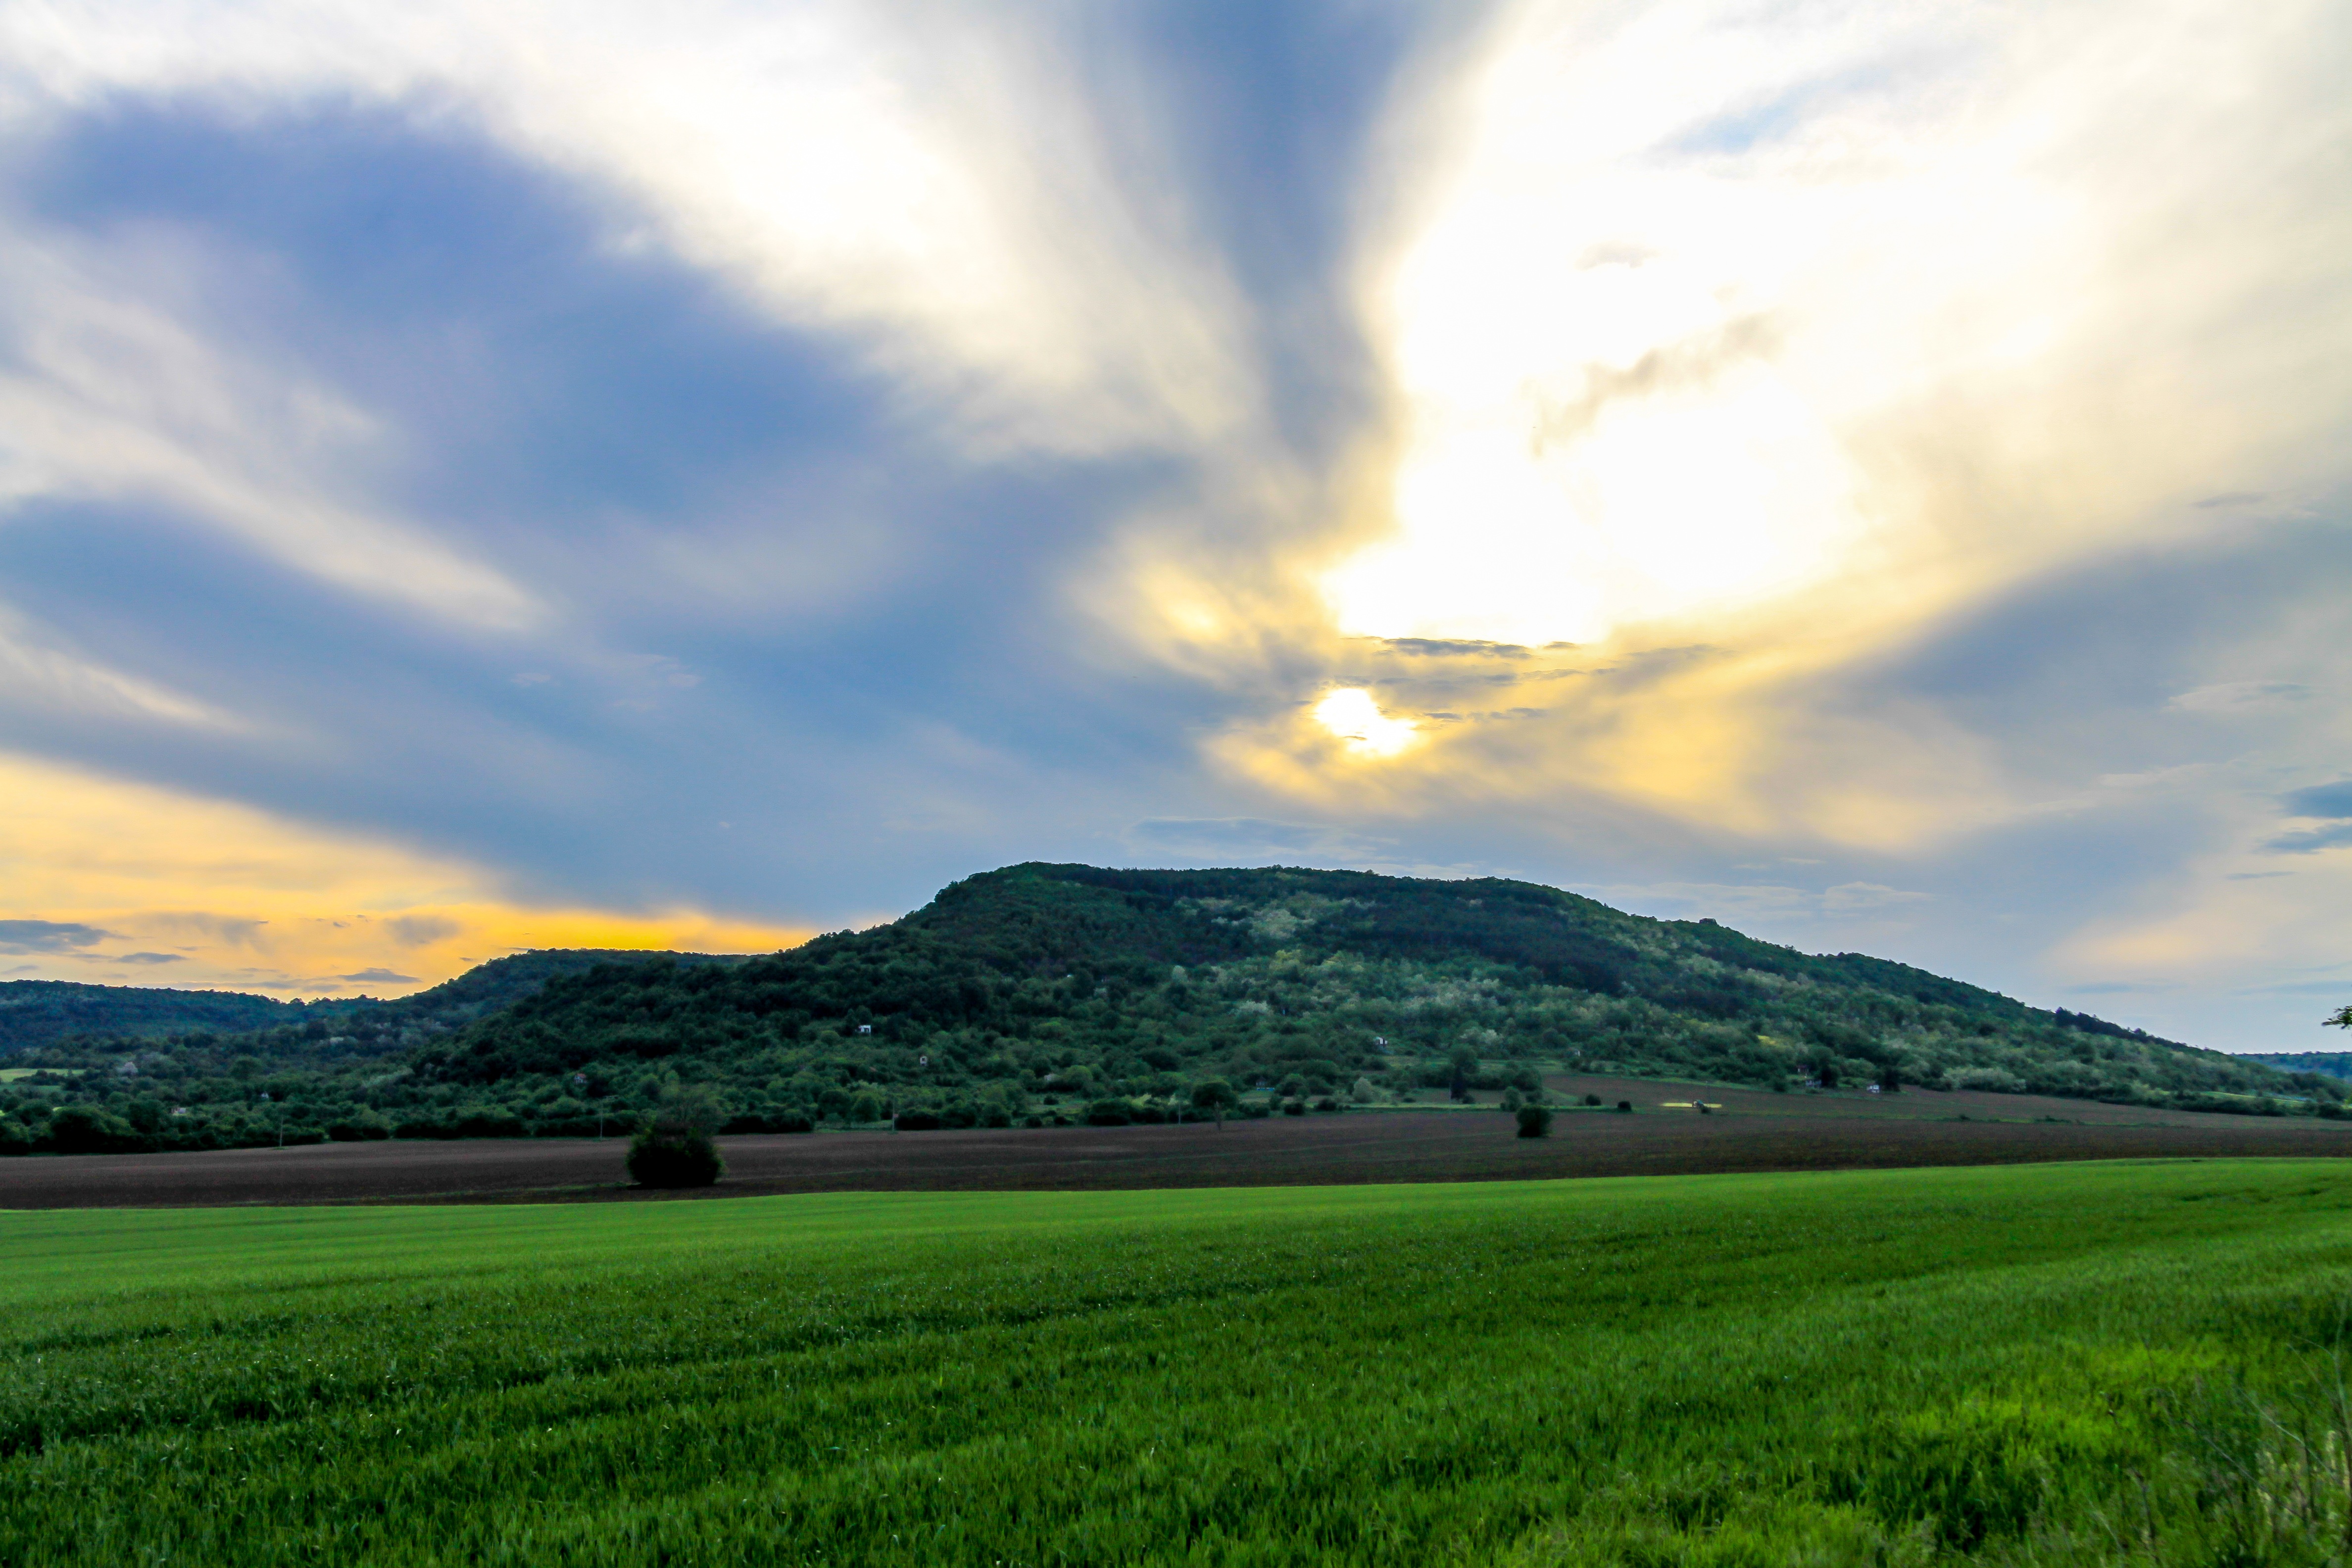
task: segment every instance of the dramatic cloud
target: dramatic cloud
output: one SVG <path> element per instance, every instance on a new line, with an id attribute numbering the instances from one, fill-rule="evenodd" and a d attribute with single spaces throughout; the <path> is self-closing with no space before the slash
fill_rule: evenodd
<path id="1" fill-rule="evenodd" d="M 102 962 L 281 994 L 422 985 L 518 946 L 668 943 L 752 950 L 902 911 L 960 874 L 1011 860 L 1280 861 L 1536 878 L 1811 945 L 1863 946 L 2031 995 L 2113 986 L 2137 1023 L 2222 1045 L 2301 1041 L 2352 889 L 2339 798 L 2352 682 L 2340 609 L 2352 584 L 2352 237 L 2342 6 L 2090 0 L 2028 14 L 1971 5 L 1486 5 L 1011 7 L 973 0 L 360 5 L 336 0 L 0 2 L 0 881 L 37 936 L 0 942 L 59 978 Z"/>
<path id="2" fill-rule="evenodd" d="M 0 920 L 0 952 L 21 954 L 38 952 L 69 952 L 89 947 L 115 934 L 89 925 L 33 919 Z"/>

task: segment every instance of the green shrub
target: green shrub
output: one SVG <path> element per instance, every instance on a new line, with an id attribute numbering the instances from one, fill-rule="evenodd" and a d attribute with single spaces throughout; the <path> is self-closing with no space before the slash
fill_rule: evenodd
<path id="1" fill-rule="evenodd" d="M 894 1130 L 901 1131 L 916 1131 L 940 1130 L 943 1125 L 941 1118 L 933 1112 L 916 1110 L 900 1111 L 893 1120 Z"/>
<path id="2" fill-rule="evenodd" d="M 668 1093 L 652 1119 L 634 1136 L 625 1163 L 629 1173 L 642 1187 L 683 1188 L 712 1185 L 724 1171 L 724 1162 L 713 1143 L 710 1131 L 717 1119 L 714 1109 L 706 1094 L 691 1090 Z"/>
<path id="3" fill-rule="evenodd" d="M 1134 1120 L 1132 1108 L 1126 1101 L 1119 1100 L 1100 1100 L 1089 1105 L 1084 1119 L 1087 1125 L 1101 1126 L 1121 1126 L 1130 1124 Z"/>
<path id="4" fill-rule="evenodd" d="M 52 1114 L 44 1141 L 51 1152 L 67 1154 L 121 1152 L 138 1147 L 142 1142 L 128 1125 L 93 1107 L 68 1106 Z"/>
<path id="5" fill-rule="evenodd" d="M 1587 1093 L 1582 1098 L 1582 1102 L 1586 1107 L 1599 1108 L 1604 1103 L 1601 1099 L 1597 1093 Z"/>
<path id="6" fill-rule="evenodd" d="M 1548 1135 L 1553 1117 L 1552 1111 L 1544 1106 L 1528 1105 L 1519 1108 L 1516 1113 L 1517 1126 L 1516 1134 L 1522 1139 L 1540 1138 Z"/>
<path id="7" fill-rule="evenodd" d="M 1628 1100 L 1621 1100 L 1616 1103 L 1615 1111 L 1622 1113 L 1631 1113 L 1633 1110 L 1633 1103 Z"/>

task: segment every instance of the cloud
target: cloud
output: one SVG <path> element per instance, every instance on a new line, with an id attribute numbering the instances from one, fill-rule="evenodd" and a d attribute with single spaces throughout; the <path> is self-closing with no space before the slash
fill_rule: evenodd
<path id="1" fill-rule="evenodd" d="M 0 275 L 0 416 L 16 435 L 0 459 L 0 505 L 35 500 L 127 500 L 168 505 L 344 590 L 488 627 L 519 627 L 540 613 L 529 595 L 491 568 L 352 493 L 343 473 L 372 468 L 385 434 L 370 416 L 294 363 L 244 350 L 185 299 L 192 286 L 234 262 L 176 240 L 120 232 L 99 243 L 19 217 Z M 116 680 L 127 697 L 169 718 L 203 718 L 202 709 Z"/>
<path id="2" fill-rule="evenodd" d="M 1367 864 L 1388 858 L 1394 847 L 1339 826 L 1244 817 L 1226 818 L 1156 818 L 1135 823 L 1122 835 L 1128 847 L 1138 854 L 1225 864 L 1307 863 Z"/>
<path id="3" fill-rule="evenodd" d="M 87 924 L 32 919 L 0 920 L 0 952 L 21 954 L 38 952 L 63 953 L 91 946 L 116 934 Z"/>
<path id="4" fill-rule="evenodd" d="M 494 13 L 456 3 L 382 9 L 283 0 L 224 19 L 205 7 L 92 6 L 66 29 L 20 21 L 0 32 L 21 117 L 63 110 L 111 92 L 212 99 L 239 107 L 340 95 L 391 105 L 429 104 L 520 156 L 601 189 L 613 210 L 610 244 L 661 247 L 719 276 L 787 323 L 852 331 L 866 339 L 871 364 L 982 441 L 1066 448 L 1214 435 L 1249 409 L 1252 393 L 1230 335 L 1235 301 L 1213 258 L 1193 243 L 1168 190 L 1137 190 L 1115 163 L 1119 129 L 1079 91 L 1066 38 L 986 7 L 931 6 L 910 12 L 818 0 L 785 13 L 716 2 L 693 5 L 659 23 L 618 7 L 593 14 L 522 1 Z"/>
<path id="5" fill-rule="evenodd" d="M 383 967 L 373 967 L 368 969 L 338 976 L 341 980 L 348 982 L 405 984 L 415 984 L 416 976 L 402 974 Z"/>
<path id="6" fill-rule="evenodd" d="M 190 962 L 186 954 L 147 952 L 135 952 L 111 955 L 110 962 L 149 965 L 157 965 Z"/>
<path id="7" fill-rule="evenodd" d="M 2352 821 L 2332 826 L 2288 834 L 2266 841 L 2264 847 L 2275 853 L 2307 854 L 2352 844 Z"/>
<path id="8" fill-rule="evenodd" d="M 2200 687 L 2173 696 L 2166 706 L 2176 710 L 2194 712 L 2273 712 L 2310 700 L 2315 695 L 2309 687 L 2294 682 L 2241 681 Z"/>
<path id="9" fill-rule="evenodd" d="M 2287 814 L 2294 816 L 2335 819 L 2352 818 L 2352 779 L 2326 784 L 2310 786 L 2292 792 L 2283 798 Z"/>
<path id="10" fill-rule="evenodd" d="M 2270 499 L 2265 492 L 2247 491 L 2225 491 L 2200 498 L 2192 503 L 2198 510 L 2210 510 L 2251 505 Z"/>
<path id="11" fill-rule="evenodd" d="M 1736 926 L 1747 921 L 1810 923 L 1848 921 L 1931 902 L 1932 894 L 1864 882 L 1847 882 L 1819 890 L 1774 884 L 1661 883 L 1643 886 L 1611 885 L 1579 889 L 1608 902 L 1640 911 L 1657 910 L 1677 919 L 1708 915 Z"/>
<path id="12" fill-rule="evenodd" d="M 430 946 L 457 935 L 462 929 L 456 921 L 437 916 L 395 916 L 383 922 L 383 929 L 401 946 L 410 948 Z"/>

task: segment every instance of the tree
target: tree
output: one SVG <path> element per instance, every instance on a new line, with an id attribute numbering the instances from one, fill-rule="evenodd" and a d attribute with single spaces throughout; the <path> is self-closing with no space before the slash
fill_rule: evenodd
<path id="1" fill-rule="evenodd" d="M 2323 1025 L 2352 1029 L 2352 1004 L 2339 1009 L 2323 1021 Z"/>
<path id="2" fill-rule="evenodd" d="M 1194 1084 L 1191 1092 L 1191 1102 L 1195 1109 L 1213 1113 L 1221 1130 L 1227 1111 L 1238 1104 L 1239 1097 L 1233 1085 L 1223 1078 L 1211 1078 Z"/>
<path id="3" fill-rule="evenodd" d="M 1517 1136 L 1524 1139 L 1547 1137 L 1554 1113 L 1548 1108 L 1537 1105 L 1526 1105 L 1517 1110 Z"/>
<path id="4" fill-rule="evenodd" d="M 716 1106 L 707 1092 L 694 1089 L 674 1090 L 667 1093 L 652 1119 L 634 1137 L 626 1160 L 628 1173 L 641 1186 L 665 1188 L 684 1188 L 712 1185 L 726 1168 L 710 1135 L 718 1121 Z"/>
<path id="5" fill-rule="evenodd" d="M 1903 1081 L 1899 1067 L 1892 1062 L 1883 1066 L 1878 1076 L 1878 1081 L 1882 1090 L 1888 1093 L 1900 1092 Z"/>

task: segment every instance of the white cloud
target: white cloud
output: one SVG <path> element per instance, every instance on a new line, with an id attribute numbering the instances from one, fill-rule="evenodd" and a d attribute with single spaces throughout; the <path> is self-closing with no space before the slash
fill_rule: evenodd
<path id="1" fill-rule="evenodd" d="M 530 625 L 541 613 L 531 597 L 499 574 L 408 521 L 383 514 L 358 493 L 352 471 L 371 471 L 379 433 L 367 416 L 296 367 L 254 359 L 206 330 L 188 281 L 208 259 L 171 242 L 115 234 L 101 246 L 44 230 L 18 217 L 0 258 L 0 509 L 33 499 L 161 503 L 211 523 L 256 549 L 339 587 L 463 623 L 510 630 Z"/>
<path id="2" fill-rule="evenodd" d="M 951 5 L 688 0 L 656 10 L 621 4 L 427 0 L 394 6 L 321 0 L 140 3 L 0 12 L 5 92 L 21 121 L 122 91 L 208 96 L 242 110 L 295 105 L 325 95 L 347 95 L 473 126 L 515 154 L 591 183 L 613 199 L 612 244 L 661 246 L 730 279 L 783 321 L 866 333 L 875 365 L 953 416 L 970 442 L 1069 451 L 1209 439 L 1247 419 L 1255 395 L 1234 350 L 1238 296 L 1187 231 L 1181 213 L 1076 88 L 1079 74 L 1046 31 L 1020 16 Z"/>
<path id="3" fill-rule="evenodd" d="M 2280 481 L 2343 471 L 2341 429 L 2352 403 L 2352 282 L 2334 258 L 2352 241 L 2338 155 L 2352 124 L 2340 79 L 2348 14 L 2320 0 L 2248 7 L 2229 0 L 2094 1 L 2027 12 L 1964 4 L 1595 6 L 1528 0 L 1507 5 L 1465 69 L 1432 81 L 1393 133 L 1401 192 L 1374 232 L 1364 299 L 1402 405 L 1392 477 L 1396 530 L 1326 580 L 1335 612 L 1352 632 L 1535 641 L 1742 632 L 1832 649 L 1855 629 L 1900 627 L 2169 514 L 2175 527 L 2233 528 L 2227 516 L 2182 510 L 2221 472 Z"/>

